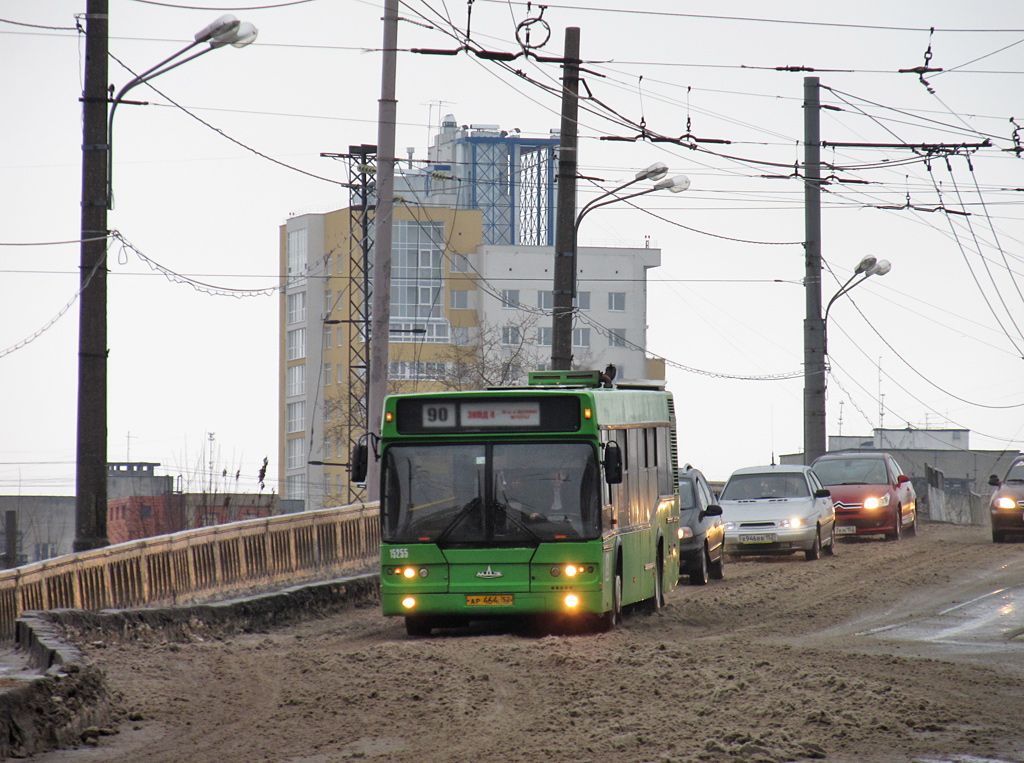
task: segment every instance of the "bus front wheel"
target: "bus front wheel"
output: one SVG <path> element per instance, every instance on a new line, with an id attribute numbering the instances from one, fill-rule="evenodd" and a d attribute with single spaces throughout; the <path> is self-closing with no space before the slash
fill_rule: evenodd
<path id="1" fill-rule="evenodd" d="M 432 626 L 430 620 L 424 616 L 405 616 L 405 623 L 407 635 L 413 637 L 423 637 L 431 635 Z"/>
<path id="2" fill-rule="evenodd" d="M 610 610 L 600 615 L 599 620 L 599 626 L 601 631 L 611 631 L 621 621 L 622 593 L 623 584 L 621 571 L 617 569 L 614 578 L 612 590 L 612 606 Z"/>

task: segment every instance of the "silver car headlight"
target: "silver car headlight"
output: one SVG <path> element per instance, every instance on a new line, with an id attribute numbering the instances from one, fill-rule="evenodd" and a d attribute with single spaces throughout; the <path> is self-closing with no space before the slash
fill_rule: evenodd
<path id="1" fill-rule="evenodd" d="M 793 517 L 791 518 L 777 521 L 777 526 L 781 528 L 798 528 L 806 525 L 806 520 L 798 517 Z"/>
<path id="2" fill-rule="evenodd" d="M 730 531 L 736 529 L 736 524 L 733 522 L 725 522 L 724 525 L 724 529 L 728 531 Z"/>

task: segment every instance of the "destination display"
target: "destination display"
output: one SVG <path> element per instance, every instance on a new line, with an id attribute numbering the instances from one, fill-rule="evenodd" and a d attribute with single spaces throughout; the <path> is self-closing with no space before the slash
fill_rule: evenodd
<path id="1" fill-rule="evenodd" d="M 437 433 L 441 432 L 516 431 L 578 431 L 580 424 L 580 400 L 574 396 L 540 398 L 438 399 L 417 398 L 400 400 L 397 407 L 396 424 L 399 432 L 407 434 L 422 432 Z"/>

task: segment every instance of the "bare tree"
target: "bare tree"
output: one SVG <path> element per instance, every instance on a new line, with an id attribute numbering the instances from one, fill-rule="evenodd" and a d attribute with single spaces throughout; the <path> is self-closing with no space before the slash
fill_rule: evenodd
<path id="1" fill-rule="evenodd" d="M 511 386 L 524 383 L 528 372 L 547 360 L 549 350 L 538 343 L 538 314 L 519 312 L 502 325 L 483 322 L 477 327 L 472 328 L 466 341 L 445 345 L 438 355 L 438 361 L 430 377 L 444 389 L 454 390 L 483 389 L 489 387 Z"/>

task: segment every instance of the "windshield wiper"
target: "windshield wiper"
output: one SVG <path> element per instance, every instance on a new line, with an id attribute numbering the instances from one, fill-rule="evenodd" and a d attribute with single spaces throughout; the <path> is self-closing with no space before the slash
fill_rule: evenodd
<path id="1" fill-rule="evenodd" d="M 525 522 L 513 516 L 513 512 L 520 513 L 519 510 L 513 508 L 507 503 L 496 503 L 495 507 L 501 510 L 505 519 L 510 522 L 523 531 L 538 543 L 542 542 L 542 538 L 529 528 Z"/>
<path id="2" fill-rule="evenodd" d="M 480 506 L 480 500 L 478 496 L 473 498 L 462 507 L 458 511 L 451 521 L 437 537 L 434 543 L 439 544 L 444 542 L 448 536 L 465 517 L 468 516 L 472 509 Z"/>

